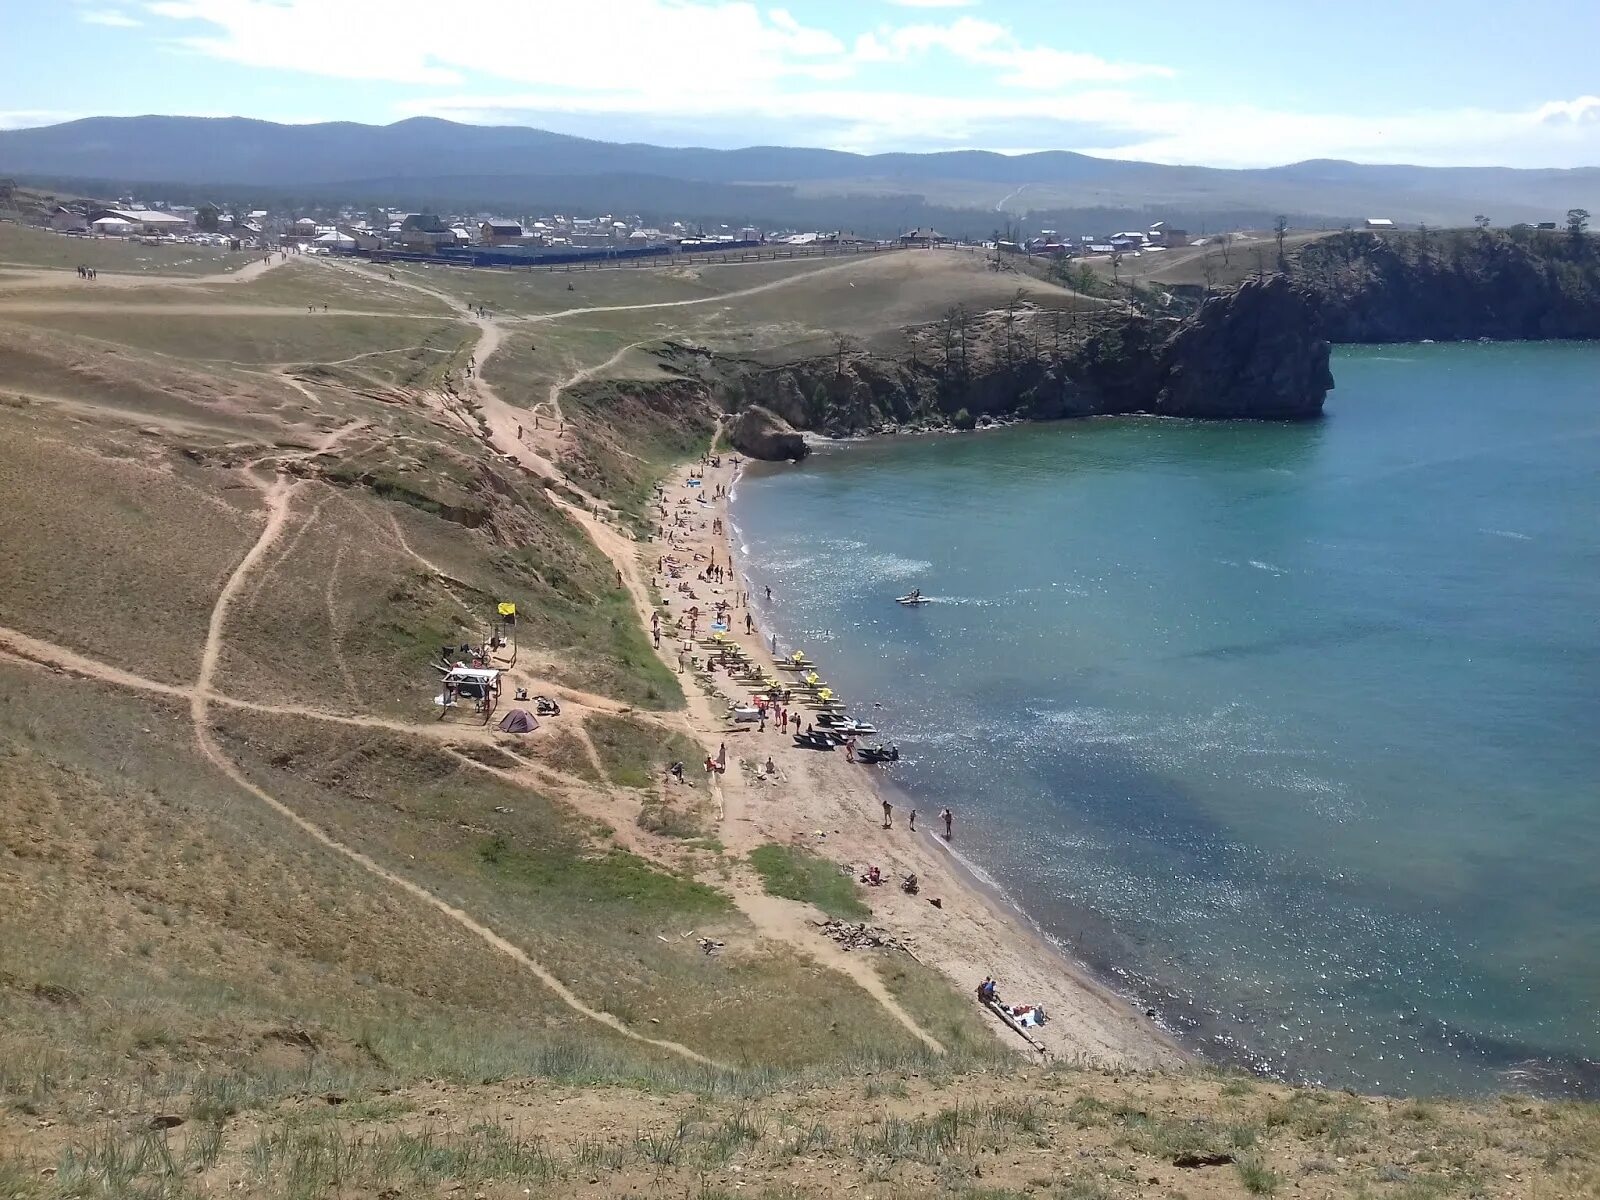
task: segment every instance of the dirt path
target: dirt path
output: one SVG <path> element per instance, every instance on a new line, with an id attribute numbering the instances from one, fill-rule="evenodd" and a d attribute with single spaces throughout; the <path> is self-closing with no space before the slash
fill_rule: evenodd
<path id="1" fill-rule="evenodd" d="M 261 256 L 235 270 L 203 275 L 176 275 L 100 272 L 93 281 L 81 281 L 87 289 L 133 289 L 155 287 L 184 289 L 236 284 L 248 282 L 287 263 L 274 254 L 265 262 Z M 61 286 L 73 282 L 65 274 L 66 268 L 15 267 L 0 262 L 6 273 L 0 281 L 0 291 Z"/>
<path id="2" fill-rule="evenodd" d="M 0 313 L 48 314 L 143 315 L 238 318 L 243 317 L 299 317 L 308 320 L 332 317 L 385 318 L 408 321 L 443 321 L 448 319 L 442 314 L 424 314 L 390 310 L 317 309 L 313 312 L 296 305 L 235 304 L 202 303 L 184 304 L 99 301 L 36 301 L 0 299 Z"/>
<path id="3" fill-rule="evenodd" d="M 211 727 L 212 704 L 286 713 L 296 713 L 294 706 L 247 705 L 216 694 L 213 683 L 225 644 L 229 609 L 288 524 L 293 498 L 308 482 L 278 473 L 267 483 L 253 475 L 254 463 L 243 472 L 263 494 L 267 516 L 260 534 L 233 570 L 218 595 L 211 612 L 197 677 L 189 688 L 160 684 L 13 631 L 0 629 L 0 654 L 25 662 L 40 663 L 90 678 L 142 691 L 188 700 L 198 747 L 205 758 L 235 784 L 323 846 L 448 917 L 495 950 L 513 959 L 574 1011 L 628 1038 L 703 1064 L 718 1064 L 683 1044 L 640 1034 L 611 1014 L 590 1007 L 530 955 L 459 908 L 338 839 L 248 779 L 218 743 Z M 323 437 L 312 448 L 290 456 L 274 456 L 279 463 L 323 454 L 363 424 L 355 421 Z M 415 727 L 374 718 L 346 718 L 341 723 L 415 733 Z M 336 720 L 331 714 L 306 712 L 302 715 Z M 435 736 L 453 732 L 441 726 Z"/>
<path id="4" fill-rule="evenodd" d="M 925 957 L 953 983 L 991 973 L 1008 980 L 1008 988 L 1059 1013 L 1050 1042 L 1059 1053 L 1119 1067 L 1168 1066 L 1182 1057 L 1140 1022 L 1125 1005 L 1085 978 L 1054 967 L 1059 957 L 960 879 L 934 841 L 907 840 L 891 831 L 872 837 L 876 794 L 860 770 L 795 757 L 800 754 L 782 740 L 760 746 L 782 760 L 792 797 L 781 809 L 754 798 L 740 768 L 719 779 L 713 790 L 726 846 L 739 856 L 768 841 L 795 843 L 831 827 L 831 855 L 848 863 L 881 861 L 890 873 L 915 871 L 960 907 L 935 911 L 914 897 L 882 896 L 874 906 L 874 916 L 914 943 L 935 949 Z M 893 997 L 871 966 L 818 935 L 805 918 L 809 907 L 775 900 L 746 876 L 735 890 L 737 903 L 762 937 L 780 942 L 853 980 L 877 1000 L 882 1010 L 932 1048 L 942 1048 Z M 422 285 L 394 280 L 399 285 L 439 299 L 482 331 L 472 356 L 472 388 L 481 406 L 490 447 L 548 481 L 563 478 L 552 460 L 526 446 L 517 429 L 529 414 L 506 405 L 483 379 L 484 369 L 502 342 L 502 326 L 457 299 Z M 648 626 L 652 606 L 639 543 L 553 491 L 547 492 L 613 564 L 642 623 Z M 732 302 L 856 265 L 850 261 L 715 296 L 631 305 L 588 306 L 522 318 L 517 324 L 542 324 L 584 314 L 647 311 Z M 686 727 L 700 743 L 733 734 L 717 701 L 694 685 L 686 690 Z M 727 542 L 708 535 L 710 513 L 695 511 L 701 526 L 691 541 L 694 551 L 729 566 Z M 594 368 L 581 368 L 553 390 L 548 403 L 555 409 L 561 390 L 617 360 L 630 346 Z M 707 475 L 706 488 L 733 482 L 730 467 Z M 703 597 L 739 590 L 737 583 L 702 590 Z M 668 486 L 687 496 L 681 471 Z M 1015 1038 L 996 1024 L 996 1037 Z M 726 517 L 724 500 L 713 511 Z"/>

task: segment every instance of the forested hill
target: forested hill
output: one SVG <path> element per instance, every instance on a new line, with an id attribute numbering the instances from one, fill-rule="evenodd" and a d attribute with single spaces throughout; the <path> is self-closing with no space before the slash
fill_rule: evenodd
<path id="1" fill-rule="evenodd" d="M 1395 234 L 1344 233 L 1309 243 L 1292 258 L 1291 276 L 1315 301 L 1325 333 L 1335 343 L 1357 343 L 1476 339 L 1600 339 L 1600 238 L 1561 231 L 1456 229 Z"/>
<path id="2" fill-rule="evenodd" d="M 1009 219 L 1088 232 L 1156 216 L 1190 228 L 1265 227 L 1280 213 L 1302 226 L 1334 226 L 1378 214 L 1403 222 L 1462 225 L 1481 212 L 1503 222 L 1552 219 L 1575 205 L 1600 210 L 1600 168 L 1553 170 L 1379 166 L 1321 160 L 1250 171 L 1110 160 L 1062 150 L 1014 156 L 985 152 L 861 155 L 814 148 L 759 147 L 725 150 L 604 142 L 528 128 L 463 125 L 424 117 L 381 126 L 341 122 L 291 126 L 240 118 L 145 117 L 91 118 L 45 127 L 0 132 L 0 173 L 29 180 L 161 185 L 176 199 L 204 191 L 213 199 L 277 197 L 531 211 L 553 206 L 696 218 L 889 232 L 915 224 L 935 224 L 950 234 L 986 234 Z"/>

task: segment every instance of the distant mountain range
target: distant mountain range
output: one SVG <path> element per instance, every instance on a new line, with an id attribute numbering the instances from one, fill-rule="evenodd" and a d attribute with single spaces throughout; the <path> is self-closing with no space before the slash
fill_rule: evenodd
<path id="1" fill-rule="evenodd" d="M 0 174 L 60 187 L 137 187 L 177 203 L 195 199 L 315 206 L 334 202 L 524 213 L 555 210 L 616 211 L 645 217 L 855 230 L 879 234 L 930 223 L 951 234 L 977 235 L 1018 220 L 1031 232 L 1044 226 L 1084 233 L 1158 218 L 1196 230 L 1267 225 L 1280 213 L 1299 225 L 1335 225 L 1381 215 L 1402 223 L 1465 224 L 1481 212 L 1497 222 L 1560 220 L 1572 206 L 1600 210 L 1600 169 L 1435 168 L 1314 160 L 1266 169 L 1236 170 L 1112 160 L 1062 150 L 1011 156 L 979 151 L 861 155 L 821 149 L 771 147 L 719 150 L 604 142 L 529 128 L 466 125 L 422 117 L 379 127 L 345 122 L 287 126 L 248 118 L 139 117 L 91 118 L 45 127 L 0 132 Z"/>

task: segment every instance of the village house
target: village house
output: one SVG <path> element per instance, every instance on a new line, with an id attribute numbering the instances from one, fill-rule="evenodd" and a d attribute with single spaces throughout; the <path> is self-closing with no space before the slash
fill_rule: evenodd
<path id="1" fill-rule="evenodd" d="M 524 228 L 519 222 L 498 220 L 485 220 L 480 227 L 480 241 L 485 246 L 497 246 L 520 243 L 524 237 Z"/>
<path id="2" fill-rule="evenodd" d="M 89 223 L 99 231 L 135 235 L 174 235 L 188 231 L 189 224 L 184 218 L 157 210 L 136 208 L 120 209 L 96 208 L 88 212 Z"/>
<path id="3" fill-rule="evenodd" d="M 401 223 L 399 231 L 399 242 L 404 249 L 431 253 L 442 247 L 453 247 L 457 239 L 452 229 L 445 224 L 437 214 L 409 214 Z"/>
<path id="4" fill-rule="evenodd" d="M 906 247 L 925 248 L 950 244 L 952 240 L 930 227 L 919 227 L 900 236 L 899 241 L 901 245 Z"/>
<path id="5" fill-rule="evenodd" d="M 88 232 L 89 222 L 84 213 L 58 204 L 51 212 L 48 220 L 50 228 L 58 232 L 71 233 Z"/>

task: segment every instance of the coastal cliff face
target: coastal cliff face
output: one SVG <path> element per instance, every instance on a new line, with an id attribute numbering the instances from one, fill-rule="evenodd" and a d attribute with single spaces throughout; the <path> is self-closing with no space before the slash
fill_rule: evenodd
<path id="1" fill-rule="evenodd" d="M 674 368 L 698 374 L 722 409 L 736 414 L 728 429 L 735 446 L 757 457 L 793 457 L 797 429 L 841 437 L 897 429 L 965 428 L 997 421 L 1134 413 L 1203 418 L 1298 419 L 1319 416 L 1331 381 L 1328 344 L 1309 299 L 1288 279 L 1272 278 L 1211 299 L 1189 321 L 1152 317 L 1121 308 L 1077 315 L 1064 331 L 1062 315 L 1036 309 L 957 318 L 908 332 L 908 353 L 892 358 L 839 355 L 771 366 L 682 347 L 669 348 Z"/>
<path id="2" fill-rule="evenodd" d="M 1490 338 L 1498 340 L 1600 339 L 1600 247 L 1593 237 L 1574 237 L 1564 231 L 1474 229 L 1380 234 L 1343 233 L 1305 245 L 1291 263 L 1291 274 L 1303 293 L 1311 298 L 1321 321 L 1334 343 L 1361 343 Z"/>

